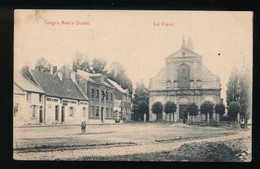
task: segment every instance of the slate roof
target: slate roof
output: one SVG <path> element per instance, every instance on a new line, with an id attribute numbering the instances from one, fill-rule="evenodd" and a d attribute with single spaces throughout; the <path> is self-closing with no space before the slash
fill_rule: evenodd
<path id="1" fill-rule="evenodd" d="M 103 75 L 99 73 L 94 74 L 80 70 L 77 70 L 77 72 L 80 76 L 89 81 L 97 84 L 101 84 L 111 88 L 115 88 L 106 82 L 105 83 L 105 79 L 103 82 L 100 82 L 100 78 L 104 76 Z"/>
<path id="2" fill-rule="evenodd" d="M 126 90 L 124 89 L 114 81 L 110 79 L 107 79 L 115 88 L 121 92 L 126 94 Z"/>
<path id="3" fill-rule="evenodd" d="M 69 78 L 65 78 L 63 77 L 61 81 L 57 75 L 56 75 L 44 73 L 34 70 L 31 70 L 32 74 L 32 75 L 39 85 L 42 88 L 46 95 L 57 97 L 65 98 L 70 99 L 83 100 L 87 100 L 87 98 L 81 93 L 79 89 L 73 81 Z"/>
<path id="4" fill-rule="evenodd" d="M 38 92 L 36 93 L 41 93 L 45 92 L 41 89 L 21 72 L 17 71 L 14 71 L 14 84 L 15 84 L 21 89 L 25 91 Z"/>
<path id="5" fill-rule="evenodd" d="M 91 73 L 86 72 L 81 70 L 77 70 L 77 73 L 85 79 L 91 82 L 96 83 L 98 82 L 96 82 L 92 79 L 90 77 Z"/>

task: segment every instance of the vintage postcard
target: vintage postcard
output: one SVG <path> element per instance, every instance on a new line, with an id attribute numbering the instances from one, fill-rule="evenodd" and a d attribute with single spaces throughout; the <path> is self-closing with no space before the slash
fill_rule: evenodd
<path id="1" fill-rule="evenodd" d="M 182 162 L 188 161 L 203 162 L 252 162 L 252 82 L 253 34 L 252 29 L 253 12 L 232 11 L 175 11 L 135 10 L 15 10 L 14 17 L 14 67 L 13 100 L 13 159 L 18 160 L 58 160 L 81 161 L 159 161 Z"/>

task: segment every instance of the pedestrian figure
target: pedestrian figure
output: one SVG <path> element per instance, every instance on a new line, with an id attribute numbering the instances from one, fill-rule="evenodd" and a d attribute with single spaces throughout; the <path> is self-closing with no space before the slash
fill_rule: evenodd
<path id="1" fill-rule="evenodd" d="M 84 120 L 83 125 L 84 127 L 83 128 L 84 134 L 86 131 L 86 122 Z"/>
<path id="2" fill-rule="evenodd" d="M 86 121 L 82 122 L 81 127 L 81 133 L 85 133 L 86 129 L 86 122 L 84 122 Z"/>

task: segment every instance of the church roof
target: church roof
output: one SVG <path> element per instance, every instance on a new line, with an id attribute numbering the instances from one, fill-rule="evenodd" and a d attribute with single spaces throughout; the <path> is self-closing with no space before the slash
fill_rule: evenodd
<path id="1" fill-rule="evenodd" d="M 219 76 L 215 75 L 209 71 L 207 67 L 206 66 L 202 64 L 201 69 L 201 80 L 210 80 L 219 79 Z"/>
<path id="2" fill-rule="evenodd" d="M 187 57 L 201 57 L 200 55 L 185 47 L 183 47 L 174 53 L 168 56 L 167 58 L 173 58 L 182 57 L 180 58 Z"/>

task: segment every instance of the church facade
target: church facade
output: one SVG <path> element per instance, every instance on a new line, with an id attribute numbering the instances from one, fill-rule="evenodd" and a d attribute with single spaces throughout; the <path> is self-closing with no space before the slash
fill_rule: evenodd
<path id="1" fill-rule="evenodd" d="M 157 117 L 152 111 L 152 106 L 155 102 L 159 101 L 164 105 L 168 101 L 173 101 L 177 105 L 177 109 L 174 117 L 174 121 L 184 118 L 184 113 L 188 104 L 195 102 L 199 106 L 205 101 L 211 101 L 215 104 L 220 103 L 221 99 L 220 95 L 221 87 L 220 80 L 219 76 L 214 75 L 209 71 L 207 67 L 203 65 L 202 60 L 202 56 L 194 52 L 193 53 L 192 44 L 189 38 L 187 45 L 183 38 L 181 48 L 177 51 L 169 56 L 165 58 L 166 65 L 159 71 L 157 75 L 149 80 L 149 121 L 154 121 Z M 164 120 L 168 120 L 166 115 L 163 111 L 162 116 L 158 116 L 158 118 L 162 118 Z"/>

